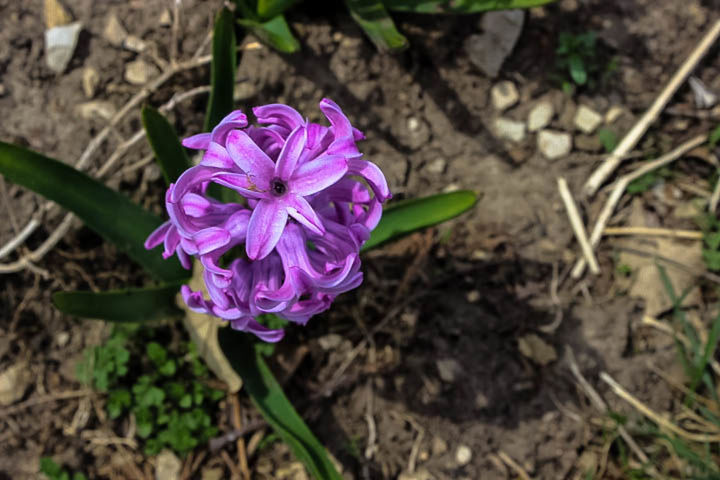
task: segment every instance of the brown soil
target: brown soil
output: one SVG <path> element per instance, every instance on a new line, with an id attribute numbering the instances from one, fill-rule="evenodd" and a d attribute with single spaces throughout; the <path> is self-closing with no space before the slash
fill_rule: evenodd
<path id="1" fill-rule="evenodd" d="M 577 478 L 584 473 L 578 459 L 603 436 L 582 420 L 593 412 L 568 371 L 562 352 L 571 346 L 584 373 L 601 392 L 608 391 L 595 378 L 602 369 L 660 412 L 674 402 L 669 387 L 646 369 L 647 360 L 668 371 L 676 361 L 672 343 L 638 328 L 643 303 L 617 292 L 612 244 L 604 243 L 599 255 L 603 275 L 585 281 L 586 296 L 566 274 L 578 251 L 556 188 L 556 177 L 564 176 L 576 192 L 602 157 L 598 153 L 576 150 L 558 161 L 549 161 L 537 152 L 534 133 L 517 145 L 498 139 L 491 129 L 496 114 L 489 100 L 490 87 L 502 78 L 514 81 L 520 92 L 520 104 L 504 115 L 523 121 L 537 98 L 550 97 L 558 113 L 550 127 L 571 132 L 574 107 L 581 103 L 603 112 L 617 104 L 629 111 L 611 127 L 622 134 L 652 101 L 710 24 L 716 1 L 639 0 L 619 2 L 565 0 L 529 14 L 519 42 L 497 80 L 487 78 L 470 62 L 462 45 L 478 29 L 479 16 L 454 17 L 394 16 L 412 46 L 400 55 L 380 55 L 341 8 L 326 12 L 297 8 L 288 16 L 304 48 L 300 55 L 282 56 L 264 47 L 243 52 L 238 77 L 244 93 L 239 109 L 272 102 L 288 103 L 316 120 L 318 100 L 332 97 L 367 136 L 363 152 L 384 169 L 396 198 L 416 197 L 459 187 L 483 193 L 482 202 L 471 212 L 428 233 L 418 233 L 372 254 L 365 260 L 366 281 L 361 288 L 340 298 L 331 313 L 314 318 L 306 329 L 292 328 L 281 346 L 276 367 L 298 409 L 351 478 L 396 478 L 412 466 L 437 478 L 514 478 L 496 455 L 502 451 L 537 479 Z M 170 29 L 157 24 L 163 8 L 172 3 L 160 0 L 120 2 L 67 1 L 73 16 L 85 25 L 78 48 L 65 74 L 53 75 L 44 64 L 42 2 L 0 0 L 0 137 L 73 164 L 106 120 L 80 118 L 75 105 L 87 101 L 82 88 L 82 68 L 92 66 L 101 74 L 96 98 L 120 108 L 139 88 L 123 81 L 124 66 L 138 54 L 111 46 L 102 36 L 108 14 L 115 13 L 131 33 L 156 46 L 159 58 L 167 58 Z M 0 371 L 26 360 L 34 378 L 21 403 L 80 388 L 71 369 L 83 347 L 100 342 L 103 326 L 62 316 L 51 308 L 50 293 L 61 289 L 117 287 L 144 282 L 136 266 L 79 224 L 34 268 L 0 277 Z M 125 428 L 102 417 L 102 399 L 58 399 L 9 414 L 0 409 L 0 478 L 36 478 L 39 457 L 49 455 L 96 478 L 107 478 L 107 464 L 117 465 L 112 478 L 135 478 L 130 463 L 152 477 L 152 460 L 119 446 L 94 443 L 92 432 L 123 436 Z M 618 60 L 618 73 L 600 90 L 563 95 L 553 77 L 557 32 L 598 31 L 602 48 Z M 143 142 L 125 155 L 108 183 L 161 213 L 162 182 L 154 165 L 121 175 L 118 170 L 143 158 L 150 150 Z M 207 36 L 218 2 L 183 1 L 180 58 L 189 58 Z M 666 116 L 645 138 L 642 150 L 660 152 L 711 126 L 707 120 Z M 2 246 L 28 221 L 42 200 L 18 187 L 7 184 L 0 238 Z M 279 478 L 294 460 L 280 444 L 251 456 L 250 465 L 256 478 Z M 150 97 L 149 104 L 160 105 L 175 93 L 208 83 L 207 67 L 180 74 Z M 187 135 L 201 130 L 205 97 L 178 106 L 173 119 L 179 132 Z M 134 112 L 98 151 L 89 170 L 94 170 L 141 125 Z M 521 354 L 518 344 L 531 333 L 541 337 L 558 359 L 546 361 Z M 719 64 L 712 53 L 696 72 L 711 88 L 720 88 Z M 212 467 L 227 469 L 220 453 L 202 447 L 193 458 L 202 458 L 193 477 Z M 60 221 L 61 214 L 53 209 L 26 244 L 36 248 Z M 654 195 L 641 197 L 659 225 L 687 228 L 689 224 L 665 218 Z M 675 97 L 672 107 L 694 109 L 687 86 Z M 459 466 L 455 453 L 463 444 L 472 451 L 471 461 Z M 707 177 L 702 165 L 678 167 L 687 176 Z M 341 336 L 328 350 L 322 347 L 329 333 Z M 609 467 L 607 477 L 623 476 L 618 467 Z M 603 202 L 586 205 L 591 218 Z M 453 375 L 442 375 L 440 365 L 452 365 Z M 234 442 L 222 446 L 235 459 Z M 217 413 L 226 427 L 226 410 Z"/>

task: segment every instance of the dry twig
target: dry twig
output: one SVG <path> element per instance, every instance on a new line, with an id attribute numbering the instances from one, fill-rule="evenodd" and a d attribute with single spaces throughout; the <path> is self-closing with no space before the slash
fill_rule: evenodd
<path id="1" fill-rule="evenodd" d="M 589 239 L 590 243 L 593 248 L 597 247 L 609 220 L 627 187 L 632 181 L 656 169 L 666 165 L 676 160 L 689 151 L 705 142 L 707 139 L 706 135 L 698 135 L 685 142 L 670 152 L 653 161 L 649 162 L 636 170 L 621 177 L 616 183 L 596 221 Z M 578 259 L 572 271 L 572 277 L 578 279 L 583 274 L 586 264 L 585 257 Z"/>
<path id="2" fill-rule="evenodd" d="M 639 227 L 606 227 L 603 231 L 603 235 L 608 236 L 623 236 L 627 235 L 648 236 L 659 236 L 676 238 L 680 239 L 703 240 L 703 231 L 680 230 L 663 228 Z"/>
<path id="3" fill-rule="evenodd" d="M 593 250 L 588 240 L 586 231 L 583 222 L 566 181 L 562 176 L 557 179 L 559 191 L 576 238 L 581 248 L 582 253 L 589 265 L 592 273 L 596 274 L 600 273 L 599 266 L 593 252 Z"/>
<path id="4" fill-rule="evenodd" d="M 531 480 L 531 478 L 527 472 L 516 462 L 507 454 L 501 450 L 496 455 L 509 467 L 523 480 Z"/>
<path id="5" fill-rule="evenodd" d="M 717 20 L 686 60 L 677 71 L 652 105 L 620 142 L 614 150 L 594 172 L 587 181 L 583 188 L 586 196 L 591 197 L 619 165 L 623 156 L 630 152 L 639 141 L 652 123 L 657 119 L 663 109 L 675 93 L 702 58 L 712 46 L 720 35 L 720 20 Z"/>

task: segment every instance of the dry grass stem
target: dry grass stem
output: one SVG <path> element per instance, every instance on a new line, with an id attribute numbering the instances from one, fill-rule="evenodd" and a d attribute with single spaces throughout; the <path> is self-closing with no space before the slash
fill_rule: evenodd
<path id="1" fill-rule="evenodd" d="M 715 214 L 717 210 L 718 203 L 720 202 L 720 178 L 715 186 L 709 201 L 709 213 Z"/>
<path id="2" fill-rule="evenodd" d="M 576 238 L 580 246 L 584 257 L 588 263 L 593 274 L 600 274 L 600 269 L 587 236 L 586 230 L 579 212 L 566 181 L 562 176 L 557 179 L 559 191 Z"/>
<path id="3" fill-rule="evenodd" d="M 682 343 L 686 348 L 690 348 L 691 346 L 690 340 L 683 334 L 674 330 L 669 324 L 659 321 L 652 317 L 645 315 L 642 319 L 641 323 L 652 327 L 667 334 L 672 336 Z M 720 364 L 714 359 L 710 359 L 709 362 L 712 369 L 717 375 L 720 375 Z"/>
<path id="4" fill-rule="evenodd" d="M 19 412 L 30 407 L 60 400 L 79 398 L 93 395 L 95 392 L 89 389 L 84 389 L 82 390 L 52 393 L 42 396 L 34 397 L 29 399 L 24 402 L 8 407 L 0 411 L 0 419 L 1 419 Z"/>
<path id="5" fill-rule="evenodd" d="M 590 383 L 585 378 L 582 374 L 577 364 L 572 348 L 566 347 L 566 357 L 568 365 L 572 373 L 579 385 L 597 409 L 604 415 L 609 414 L 609 409 L 606 403 Z M 622 425 L 617 425 L 617 431 L 633 452 L 640 460 L 644 464 L 649 464 L 649 458 L 633 438 Z M 660 477 L 660 475 L 654 467 L 650 467 L 647 472 L 654 477 Z"/>
<path id="6" fill-rule="evenodd" d="M 680 145 L 670 152 L 621 177 L 616 183 L 612 190 L 595 223 L 589 241 L 593 248 L 597 247 L 607 224 L 621 198 L 630 182 L 656 169 L 671 163 L 681 157 L 689 151 L 707 141 L 707 135 L 698 135 Z M 586 266 L 586 259 L 583 257 L 578 259 L 573 269 L 571 274 L 573 278 L 579 279 L 582 275 Z"/>
<path id="7" fill-rule="evenodd" d="M 644 227 L 606 227 L 603 231 L 603 235 L 608 236 L 627 236 L 631 235 L 644 236 L 656 236 L 669 237 L 681 239 L 699 240 L 703 240 L 703 232 L 699 231 Z"/>
<path id="8" fill-rule="evenodd" d="M 675 434 L 691 441 L 704 443 L 708 442 L 720 442 L 720 432 L 710 435 L 706 434 L 689 432 L 679 427 L 658 413 L 654 411 L 627 391 L 606 372 L 600 372 L 600 379 L 610 386 L 614 393 L 627 402 L 637 410 L 658 425 L 658 427 L 664 430 Z"/>
<path id="9" fill-rule="evenodd" d="M 594 172 L 586 182 L 583 188 L 584 194 L 588 197 L 593 196 L 599 188 L 621 163 L 623 157 L 633 149 L 653 122 L 657 119 L 661 112 L 701 59 L 714 44 L 720 35 L 720 20 L 717 20 L 676 72 L 648 110 L 625 136 L 614 150 Z"/>
<path id="10" fill-rule="evenodd" d="M 531 478 L 527 472 L 516 462 L 508 455 L 504 451 L 500 450 L 496 455 L 509 467 L 523 480 L 531 480 Z"/>
<path id="11" fill-rule="evenodd" d="M 238 458 L 238 464 L 244 480 L 249 480 L 251 478 L 247 459 L 245 442 L 243 436 L 239 435 L 236 441 L 236 446 Z M 232 419 L 233 425 L 236 430 L 242 430 L 242 424 L 239 399 L 236 391 L 235 393 L 229 394 L 232 407 Z"/>

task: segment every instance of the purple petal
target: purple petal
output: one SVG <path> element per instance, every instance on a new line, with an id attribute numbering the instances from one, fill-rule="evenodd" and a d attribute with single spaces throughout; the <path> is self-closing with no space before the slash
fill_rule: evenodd
<path id="1" fill-rule="evenodd" d="M 246 115 L 240 110 L 235 110 L 222 119 L 212 131 L 212 140 L 220 144 L 224 144 L 228 133 L 232 130 L 237 129 L 241 129 L 247 126 L 248 124 Z"/>
<path id="2" fill-rule="evenodd" d="M 193 239 L 197 246 L 199 255 L 207 254 L 212 251 L 227 245 L 230 241 L 230 235 L 227 230 L 217 227 L 211 227 L 200 231 L 193 236 Z"/>
<path id="3" fill-rule="evenodd" d="M 180 205 L 184 213 L 192 217 L 201 217 L 208 214 L 212 206 L 211 202 L 206 198 L 200 195 L 193 193 L 187 193 L 180 201 Z"/>
<path id="4" fill-rule="evenodd" d="M 283 203 L 287 209 L 287 213 L 294 219 L 314 233 L 321 235 L 325 232 L 325 229 L 320 218 L 307 201 L 302 197 L 298 195 L 288 194 L 282 199 Z"/>
<path id="5" fill-rule="evenodd" d="M 297 127 L 288 137 L 279 155 L 275 168 L 275 175 L 286 181 L 290 178 L 294 171 L 300 157 L 307 142 L 307 130 L 302 127 Z"/>
<path id="6" fill-rule="evenodd" d="M 318 192 L 332 185 L 341 179 L 348 170 L 348 162 L 343 156 L 328 156 L 321 157 L 298 166 L 289 182 L 292 193 L 305 196 Z"/>
<path id="7" fill-rule="evenodd" d="M 186 138 L 182 140 L 182 145 L 188 148 L 198 150 L 206 150 L 211 140 L 211 133 L 201 133 Z"/>
<path id="8" fill-rule="evenodd" d="M 161 225 L 149 235 L 144 244 L 144 247 L 148 250 L 152 249 L 163 243 L 166 236 L 169 230 L 172 226 L 171 222 L 167 221 Z"/>
<path id="9" fill-rule="evenodd" d="M 235 164 L 242 170 L 257 177 L 262 184 L 269 183 L 274 174 L 275 164 L 252 140 L 245 132 L 238 130 L 234 130 L 228 134 L 226 147 Z"/>
<path id="10" fill-rule="evenodd" d="M 258 323 L 254 318 L 250 317 L 243 327 L 242 329 L 236 328 L 236 323 L 231 321 L 231 327 L 238 330 L 246 331 L 255 335 L 262 340 L 269 343 L 275 343 L 281 340 L 284 336 L 284 330 L 280 329 L 274 330 L 266 327 Z"/>
<path id="11" fill-rule="evenodd" d="M 287 128 L 291 131 L 304 123 L 303 117 L 294 109 L 286 105 L 280 104 L 271 104 L 253 108 L 253 112 L 257 118 L 259 123 L 266 124 L 276 124 Z"/>
<path id="12" fill-rule="evenodd" d="M 212 177 L 213 182 L 234 190 L 246 197 L 251 198 L 264 198 L 266 195 L 253 180 L 253 176 L 249 174 L 223 173 L 219 173 Z"/>
<path id="13" fill-rule="evenodd" d="M 181 294 L 183 299 L 187 305 L 190 309 L 199 313 L 203 313 L 207 314 L 210 313 L 210 307 L 209 302 L 204 299 L 201 292 L 195 292 L 190 289 L 188 285 L 181 285 Z"/>
<path id="14" fill-rule="evenodd" d="M 338 138 L 353 137 L 353 129 L 350 122 L 338 105 L 331 100 L 326 98 L 324 98 L 319 105 L 321 110 L 330 122 L 333 128 L 333 132 L 336 139 Z"/>
<path id="15" fill-rule="evenodd" d="M 287 221 L 288 211 L 279 202 L 268 200 L 261 200 L 256 206 L 253 212 L 248 225 L 248 231 L 246 247 L 246 251 L 250 260 L 258 260 L 263 258 L 269 254 L 275 247 L 281 236 Z"/>
<path id="16" fill-rule="evenodd" d="M 349 173 L 359 175 L 367 180 L 379 201 L 383 202 L 392 197 L 391 196 L 385 177 L 380 169 L 373 163 L 365 160 L 357 159 L 352 159 L 348 161 Z"/>
<path id="17" fill-rule="evenodd" d="M 235 167 L 235 164 L 225 148 L 214 142 L 210 142 L 206 152 L 200 164 L 201 165 L 209 167 L 228 169 Z"/>

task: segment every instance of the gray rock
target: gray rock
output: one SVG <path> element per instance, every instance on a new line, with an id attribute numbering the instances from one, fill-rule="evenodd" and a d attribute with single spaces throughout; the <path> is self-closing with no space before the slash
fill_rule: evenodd
<path id="1" fill-rule="evenodd" d="M 440 175 L 445 171 L 447 164 L 446 159 L 439 157 L 434 160 L 426 165 L 425 170 L 431 174 Z"/>
<path id="2" fill-rule="evenodd" d="M 100 79 L 99 74 L 95 68 L 88 66 L 83 69 L 82 80 L 82 84 L 84 93 L 87 98 L 91 98 L 95 96 Z"/>
<path id="3" fill-rule="evenodd" d="M 491 100 L 494 108 L 499 111 L 503 111 L 515 105 L 519 100 L 519 94 L 514 83 L 510 81 L 504 81 L 498 83 L 491 88 Z"/>
<path id="4" fill-rule="evenodd" d="M 571 135 L 565 132 L 550 130 L 543 130 L 538 133 L 537 142 L 538 148 L 542 154 L 544 156 L 548 159 L 553 160 L 560 158 L 569 154 L 572 147 L 572 139 Z"/>
<path id="5" fill-rule="evenodd" d="M 74 53 L 82 26 L 81 22 L 76 22 L 66 25 L 58 26 L 45 30 L 45 43 L 46 63 L 49 69 L 58 74 L 63 72 L 67 67 Z"/>
<path id="6" fill-rule="evenodd" d="M 455 360 L 451 358 L 447 358 L 445 359 L 440 359 L 436 361 L 436 365 L 441 380 L 447 383 L 452 383 L 456 381 L 462 374 L 463 370 L 462 366 Z"/>
<path id="7" fill-rule="evenodd" d="M 156 457 L 155 478 L 157 480 L 175 480 L 179 479 L 182 467 L 182 463 L 174 453 L 169 450 L 164 450 Z"/>
<path id="8" fill-rule="evenodd" d="M 11 366 L 0 374 L 0 405 L 5 406 L 11 405 L 23 397 L 32 380 L 32 376 L 26 361 L 21 361 Z"/>
<path id="9" fill-rule="evenodd" d="M 525 13 L 521 10 L 506 10 L 485 13 L 480 24 L 484 33 L 477 35 L 472 35 L 467 38 L 464 47 L 471 61 L 488 76 L 493 78 L 497 76 L 504 61 L 512 51 L 519 37 L 523 26 Z"/>
<path id="10" fill-rule="evenodd" d="M 103 32 L 103 38 L 108 41 L 112 45 L 118 47 L 122 47 L 125 40 L 128 36 L 128 33 L 120 21 L 115 14 L 111 14 L 107 19 L 105 28 Z"/>
<path id="11" fill-rule="evenodd" d="M 543 100 L 536 104 L 530 111 L 528 115 L 527 127 L 530 132 L 533 132 L 541 130 L 549 125 L 555 113 L 554 107 L 551 101 L 547 100 Z"/>
<path id="12" fill-rule="evenodd" d="M 586 134 L 591 134 L 599 127 L 603 120 L 603 116 L 592 109 L 584 105 L 580 105 L 577 110 L 574 117 L 574 126 Z"/>
<path id="13" fill-rule="evenodd" d="M 500 138 L 512 141 L 518 143 L 523 141 L 526 136 L 526 127 L 524 123 L 503 117 L 499 117 L 494 120 L 493 126 L 495 134 Z"/>
<path id="14" fill-rule="evenodd" d="M 141 59 L 140 59 L 127 63 L 124 75 L 124 77 L 127 82 L 135 85 L 144 85 L 151 78 L 157 75 L 160 71 L 153 65 L 149 64 Z"/>

